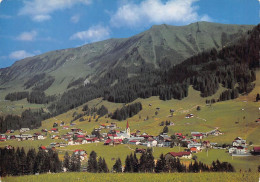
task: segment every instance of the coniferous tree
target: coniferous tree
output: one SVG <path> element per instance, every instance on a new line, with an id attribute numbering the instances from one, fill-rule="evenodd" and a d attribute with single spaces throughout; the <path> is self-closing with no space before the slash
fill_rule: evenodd
<path id="1" fill-rule="evenodd" d="M 67 171 L 69 171 L 70 167 L 70 157 L 67 151 L 66 152 L 64 156 L 64 158 L 63 167 L 66 168 Z"/>
<path id="2" fill-rule="evenodd" d="M 115 163 L 113 167 L 113 170 L 116 172 L 122 172 L 122 165 L 121 160 L 122 159 L 118 158 Z"/>
<path id="3" fill-rule="evenodd" d="M 95 151 L 92 151 L 90 154 L 90 156 L 88 160 L 88 162 L 87 171 L 90 172 L 96 173 L 98 169 L 97 159 L 96 161 L 97 156 Z"/>

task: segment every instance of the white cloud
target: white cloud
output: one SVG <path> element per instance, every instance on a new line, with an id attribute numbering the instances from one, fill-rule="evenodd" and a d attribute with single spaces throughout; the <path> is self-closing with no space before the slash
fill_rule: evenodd
<path id="1" fill-rule="evenodd" d="M 94 42 L 103 40 L 109 38 L 110 34 L 110 31 L 108 27 L 104 27 L 100 25 L 96 25 L 98 26 L 93 26 L 88 29 L 89 30 L 78 32 L 74 34 L 69 38 L 72 40 L 76 40 L 76 39 L 88 42 Z"/>
<path id="2" fill-rule="evenodd" d="M 120 6 L 116 12 L 116 13 L 112 15 L 110 22 L 112 26 L 117 27 L 127 26 L 132 27 L 136 27 L 141 25 L 168 23 L 183 24 L 207 19 L 208 20 L 210 19 L 207 15 L 199 16 L 197 12 L 198 7 L 193 4 L 199 0 L 167 0 L 165 3 L 160 0 L 145 0 L 138 4 L 130 3 L 126 3 Z"/>
<path id="3" fill-rule="evenodd" d="M 29 53 L 24 50 L 17 50 L 19 51 L 15 51 L 9 54 L 9 58 L 11 59 L 18 60 L 23 59 L 27 57 L 31 57 L 35 55 L 30 53 Z"/>
<path id="4" fill-rule="evenodd" d="M 49 20 L 51 18 L 50 14 L 55 11 L 58 10 L 68 9 L 77 4 L 82 4 L 89 5 L 91 2 L 91 0 L 33 0 L 29 1 L 27 0 L 23 0 L 24 6 L 20 9 L 19 14 L 20 15 L 30 15 L 32 18 L 32 20 L 40 22 L 41 21 Z"/>
<path id="5" fill-rule="evenodd" d="M 17 38 L 17 40 L 26 41 L 31 41 L 35 40 L 36 35 L 37 37 L 37 32 L 33 30 L 34 31 L 28 32 L 24 32 L 20 34 Z"/>
<path id="6" fill-rule="evenodd" d="M 70 19 L 72 23 L 78 23 L 80 19 L 80 15 L 77 14 L 77 15 L 72 16 Z"/>
<path id="7" fill-rule="evenodd" d="M 51 16 L 49 15 L 36 15 L 32 17 L 32 20 L 38 22 L 46 21 L 47 20 L 51 19 Z"/>

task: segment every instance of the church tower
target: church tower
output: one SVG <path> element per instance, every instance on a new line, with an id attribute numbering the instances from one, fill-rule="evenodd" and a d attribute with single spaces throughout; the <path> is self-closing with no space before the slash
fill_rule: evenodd
<path id="1" fill-rule="evenodd" d="M 126 129 L 126 133 L 129 138 L 130 138 L 130 129 L 128 121 L 127 122 Z"/>

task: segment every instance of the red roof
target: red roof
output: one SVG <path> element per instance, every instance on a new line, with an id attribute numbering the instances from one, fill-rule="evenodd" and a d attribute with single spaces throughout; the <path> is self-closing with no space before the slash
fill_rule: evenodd
<path id="1" fill-rule="evenodd" d="M 192 134 L 192 136 L 204 136 L 201 134 Z"/>
<path id="2" fill-rule="evenodd" d="M 197 148 L 195 147 L 191 147 L 190 150 L 193 151 L 197 151 Z"/>
<path id="3" fill-rule="evenodd" d="M 135 143 L 139 141 L 136 140 L 132 140 L 128 142 L 135 142 Z"/>
<path id="4" fill-rule="evenodd" d="M 260 122 L 260 119 L 255 120 L 258 122 Z"/>
<path id="5" fill-rule="evenodd" d="M 109 139 L 105 141 L 105 144 L 108 144 L 113 140 Z"/>
<path id="6" fill-rule="evenodd" d="M 78 149 L 73 152 L 83 151 L 85 150 L 79 149 Z"/>
<path id="7" fill-rule="evenodd" d="M 120 142 L 121 144 L 122 140 L 123 139 L 114 139 L 114 142 Z"/>
<path id="8" fill-rule="evenodd" d="M 182 136 L 182 133 L 175 133 L 175 135 L 180 136 Z"/>
<path id="9" fill-rule="evenodd" d="M 1 137 L 0 140 L 6 140 L 6 138 L 5 137 Z"/>
<path id="10" fill-rule="evenodd" d="M 78 138 L 84 138 L 86 136 L 82 135 L 77 135 Z"/>
<path id="11" fill-rule="evenodd" d="M 170 152 L 168 153 L 174 157 L 179 157 L 186 156 L 192 154 L 189 152 Z"/>
<path id="12" fill-rule="evenodd" d="M 39 147 L 44 150 L 46 150 L 46 147 L 44 146 Z"/>
<path id="13" fill-rule="evenodd" d="M 53 128 L 50 130 L 54 131 L 59 130 L 57 128 Z"/>
<path id="14" fill-rule="evenodd" d="M 238 146 L 237 149 L 244 149 L 244 147 L 240 146 Z"/>
<path id="15" fill-rule="evenodd" d="M 260 152 L 260 147 L 259 146 L 257 147 L 253 147 L 254 152 L 258 152 L 256 153 Z"/>

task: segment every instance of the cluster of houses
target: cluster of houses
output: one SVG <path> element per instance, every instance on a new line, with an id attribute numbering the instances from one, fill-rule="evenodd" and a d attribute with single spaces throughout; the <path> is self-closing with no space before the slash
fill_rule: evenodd
<path id="1" fill-rule="evenodd" d="M 25 134 L 13 135 L 9 135 L 1 134 L 0 137 L 0 141 L 15 140 L 19 141 L 30 140 L 42 140 L 46 138 L 46 136 L 45 136 L 40 133 L 34 133 L 33 135 L 31 134 Z"/>
<path id="2" fill-rule="evenodd" d="M 246 142 L 246 140 L 245 140 L 240 137 L 236 137 L 233 141 L 232 143 L 232 147 L 228 148 L 230 149 L 228 150 L 231 155 L 248 155 L 249 153 Z"/>

